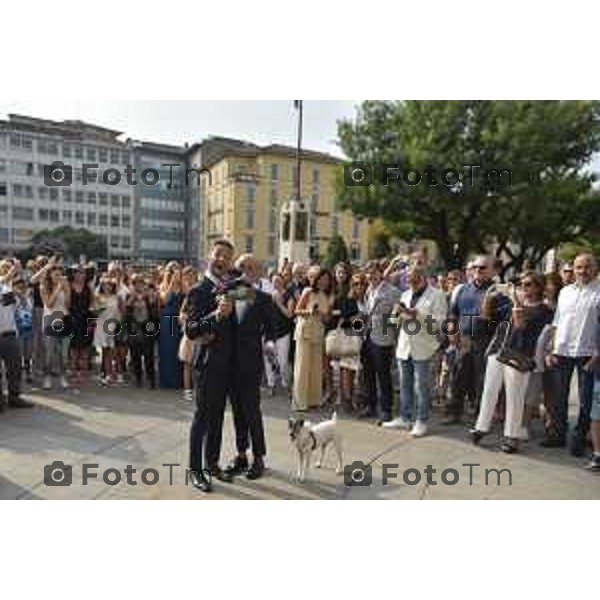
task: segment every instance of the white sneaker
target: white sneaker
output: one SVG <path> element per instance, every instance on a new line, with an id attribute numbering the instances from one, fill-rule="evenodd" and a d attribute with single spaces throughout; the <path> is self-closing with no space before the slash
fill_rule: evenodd
<path id="1" fill-rule="evenodd" d="M 43 379 L 43 380 L 42 388 L 45 390 L 51 390 L 52 386 L 52 380 L 50 376 L 45 376 Z"/>
<path id="2" fill-rule="evenodd" d="M 69 388 L 69 384 L 67 380 L 64 376 L 62 376 L 59 381 L 59 384 L 62 389 L 65 390 Z"/>
<path id="3" fill-rule="evenodd" d="M 118 374 L 116 380 L 118 384 L 121 384 L 125 383 L 125 378 L 123 374 Z"/>
<path id="4" fill-rule="evenodd" d="M 383 428 L 394 429 L 408 429 L 410 426 L 410 422 L 405 420 L 401 417 L 398 417 L 390 421 L 383 422 L 382 425 Z"/>
<path id="5" fill-rule="evenodd" d="M 525 426 L 521 426 L 520 429 L 518 437 L 521 441 L 529 441 L 529 432 L 527 427 Z"/>
<path id="6" fill-rule="evenodd" d="M 420 437 L 425 436 L 428 430 L 427 424 L 423 421 L 417 420 L 415 424 L 410 433 L 413 437 Z"/>
<path id="7" fill-rule="evenodd" d="M 183 397 L 185 401 L 190 402 L 194 401 L 193 400 L 193 390 L 191 389 L 184 389 L 183 393 Z"/>

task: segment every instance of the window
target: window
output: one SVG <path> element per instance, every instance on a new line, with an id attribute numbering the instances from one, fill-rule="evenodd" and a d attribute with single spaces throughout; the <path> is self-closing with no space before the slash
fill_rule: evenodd
<path id="1" fill-rule="evenodd" d="M 87 200 L 88 204 L 96 205 L 96 192 L 88 192 L 87 196 Z"/>
<path id="2" fill-rule="evenodd" d="M 82 159 L 83 157 L 83 148 L 80 146 L 76 146 L 75 149 L 75 158 L 78 159 Z"/>
<path id="3" fill-rule="evenodd" d="M 253 185 L 248 185 L 248 203 L 253 204 L 255 203 L 256 199 L 256 187 Z"/>
<path id="4" fill-rule="evenodd" d="M 38 153 L 42 153 L 45 154 L 46 152 L 46 144 L 45 140 L 38 140 L 37 144 L 38 152 Z"/>
<path id="5" fill-rule="evenodd" d="M 69 203 L 72 201 L 72 194 L 71 190 L 67 189 L 64 189 L 63 192 L 63 201 Z"/>
<path id="6" fill-rule="evenodd" d="M 122 163 L 124 164 L 128 164 L 130 160 L 130 152 L 128 151 L 122 151 Z"/>
<path id="7" fill-rule="evenodd" d="M 38 219 L 42 221 L 48 221 L 49 217 L 49 213 L 48 209 L 39 209 L 38 212 Z"/>
<path id="8" fill-rule="evenodd" d="M 122 196 L 122 200 L 121 198 L 123 208 L 126 209 L 130 208 L 130 197 L 128 196 Z"/>
<path id="9" fill-rule="evenodd" d="M 49 196 L 51 201 L 58 201 L 59 193 L 58 188 L 52 187 L 53 188 L 49 188 Z"/>
<path id="10" fill-rule="evenodd" d="M 7 196 L 7 183 L 5 182 L 0 182 L 0 196 Z"/>
<path id="11" fill-rule="evenodd" d="M 277 190 L 276 188 L 271 188 L 270 201 L 271 207 L 273 208 L 277 207 L 278 203 Z"/>
<path id="12" fill-rule="evenodd" d="M 249 236 L 245 236 L 245 251 L 248 253 L 253 253 L 254 251 L 254 236 L 248 235 Z"/>
<path id="13" fill-rule="evenodd" d="M 317 184 L 317 186 L 320 182 L 320 172 L 319 168 L 314 168 L 313 171 L 313 184 Z"/>
<path id="14" fill-rule="evenodd" d="M 276 253 L 276 237 L 272 236 L 268 238 L 268 254 L 272 257 L 274 257 Z"/>
<path id="15" fill-rule="evenodd" d="M 93 148 L 87 148 L 86 154 L 87 160 L 96 162 L 96 150 Z"/>
<path id="16" fill-rule="evenodd" d="M 115 195 L 111 194 L 111 207 L 116 208 L 118 208 L 120 205 L 120 197 L 117 195 Z"/>
<path id="17" fill-rule="evenodd" d="M 277 229 L 277 213 L 275 210 L 271 210 L 269 214 L 269 232 L 272 233 L 276 233 Z"/>
<path id="18" fill-rule="evenodd" d="M 121 240 L 122 242 L 122 247 L 125 249 L 129 248 L 131 244 L 131 238 L 128 236 L 122 236 Z"/>
<path id="19" fill-rule="evenodd" d="M 31 199 L 33 198 L 33 189 L 31 185 L 25 185 L 24 187 L 25 193 L 25 197 Z"/>
<path id="20" fill-rule="evenodd" d="M 83 212 L 77 211 L 75 214 L 75 223 L 78 225 L 84 225 L 85 223 L 85 216 Z"/>
<path id="21" fill-rule="evenodd" d="M 119 215 L 111 215 L 111 227 L 120 227 L 120 219 Z"/>
<path id="22" fill-rule="evenodd" d="M 100 148 L 98 152 L 99 154 L 99 161 L 100 163 L 104 163 L 108 162 L 108 150 L 105 148 Z"/>
<path id="23" fill-rule="evenodd" d="M 22 138 L 22 147 L 26 149 L 31 149 L 33 144 L 33 139 L 31 136 L 23 135 Z"/>
<path id="24" fill-rule="evenodd" d="M 110 152 L 110 162 L 113 163 L 118 163 L 119 161 L 119 150 L 117 149 L 111 149 Z"/>
<path id="25" fill-rule="evenodd" d="M 50 222 L 57 223 L 59 220 L 59 211 L 57 210 L 50 210 L 49 213 L 49 218 Z"/>
<path id="26" fill-rule="evenodd" d="M 58 144 L 55 142 L 48 142 L 46 150 L 48 154 L 53 155 L 59 154 L 58 153 Z"/>
<path id="27" fill-rule="evenodd" d="M 317 193 L 313 193 L 311 199 L 311 210 L 316 211 L 314 212 L 318 211 L 319 199 L 319 194 Z"/>
<path id="28" fill-rule="evenodd" d="M 67 144 L 63 144 L 63 157 L 68 158 L 70 158 L 72 155 L 72 148 L 71 146 Z"/>
<path id="29" fill-rule="evenodd" d="M 110 244 L 111 248 L 118 248 L 119 246 L 119 236 L 113 235 L 111 238 Z"/>
<path id="30" fill-rule="evenodd" d="M 0 173 L 2 173 L 6 172 L 7 168 L 6 166 L 7 162 L 6 159 L 4 159 L 0 158 Z"/>
<path id="31" fill-rule="evenodd" d="M 38 198 L 42 200 L 43 200 L 47 199 L 48 195 L 48 188 L 46 187 L 39 187 L 38 190 Z"/>
<path id="32" fill-rule="evenodd" d="M 358 243 L 355 242 L 351 244 L 351 260 L 354 261 L 359 261 L 360 259 L 360 247 Z"/>
<path id="33" fill-rule="evenodd" d="M 28 176 L 33 176 L 34 174 L 34 164 L 32 163 L 26 163 L 25 170 L 25 174 Z"/>
<path id="34" fill-rule="evenodd" d="M 108 202 L 108 197 L 107 193 L 100 192 L 98 195 L 98 202 L 100 206 L 107 206 Z"/>
<path id="35" fill-rule="evenodd" d="M 12 206 L 12 213 L 13 219 L 23 220 L 28 221 L 32 221 L 34 218 L 34 209 L 28 207 Z"/>
<path id="36" fill-rule="evenodd" d="M 13 197 L 19 197 L 17 198 L 23 197 L 23 186 L 20 184 L 13 184 Z"/>
<path id="37" fill-rule="evenodd" d="M 88 226 L 96 226 L 97 219 L 95 218 L 97 217 L 96 213 L 92 212 L 89 212 L 87 216 L 87 222 Z"/>
<path id="38" fill-rule="evenodd" d="M 279 178 L 279 165 L 277 164 L 271 164 L 271 180 L 278 180 Z"/>
<path id="39" fill-rule="evenodd" d="M 128 215 L 124 215 L 122 218 L 122 227 L 125 228 L 129 228 L 131 225 L 131 217 Z"/>
<path id="40" fill-rule="evenodd" d="M 352 235 L 354 239 L 357 239 L 359 236 L 359 223 L 358 219 L 354 218 L 353 225 L 353 231 Z"/>
<path id="41" fill-rule="evenodd" d="M 108 224 L 108 216 L 105 214 L 100 214 L 99 217 L 99 225 L 102 227 L 106 227 Z"/>
<path id="42" fill-rule="evenodd" d="M 75 197 L 75 199 L 76 203 L 81 204 L 84 202 L 84 195 L 83 191 L 77 191 Z"/>
<path id="43" fill-rule="evenodd" d="M 0 228 L 0 243 L 8 244 L 9 235 L 9 231 L 8 228 Z"/>
<path id="44" fill-rule="evenodd" d="M 67 223 L 71 223 L 72 219 L 72 211 L 68 210 L 63 210 L 62 213 L 62 217 L 63 221 Z"/>
<path id="45" fill-rule="evenodd" d="M 248 209 L 246 212 L 246 228 L 249 229 L 254 229 L 255 225 L 255 213 L 253 209 Z"/>

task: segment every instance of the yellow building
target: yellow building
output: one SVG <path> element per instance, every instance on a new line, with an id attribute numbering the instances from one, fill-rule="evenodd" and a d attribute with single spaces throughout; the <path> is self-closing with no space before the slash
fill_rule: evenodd
<path id="1" fill-rule="evenodd" d="M 267 265 L 276 265 L 278 256 L 280 216 L 283 203 L 295 196 L 296 169 L 295 149 L 278 145 L 260 147 L 253 144 L 220 138 L 209 138 L 202 150 L 203 166 L 210 169 L 212 184 L 205 177 L 201 189 L 203 225 L 199 248 L 201 256 L 206 256 L 215 239 L 223 237 L 233 242 L 238 253 L 250 252 Z M 342 212 L 336 209 L 336 180 L 343 165 L 339 159 L 323 153 L 302 151 L 302 180 L 301 193 L 310 208 L 310 230 L 314 256 L 325 257 L 330 238 L 338 233 L 345 240 L 352 261 L 363 261 L 368 258 L 369 244 L 369 225 L 367 221 L 357 219 L 348 211 Z"/>

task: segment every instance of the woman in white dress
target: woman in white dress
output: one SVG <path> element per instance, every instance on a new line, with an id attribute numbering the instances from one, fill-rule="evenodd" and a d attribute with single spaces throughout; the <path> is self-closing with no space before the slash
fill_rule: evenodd
<path id="1" fill-rule="evenodd" d="M 115 382 L 115 367 L 114 363 L 115 357 L 116 337 L 121 326 L 122 314 L 122 301 L 118 294 L 117 283 L 113 279 L 103 278 L 100 282 L 96 297 L 95 309 L 98 315 L 94 337 L 94 345 L 100 349 L 102 357 L 102 373 L 100 379 L 101 384 L 106 385 Z"/>

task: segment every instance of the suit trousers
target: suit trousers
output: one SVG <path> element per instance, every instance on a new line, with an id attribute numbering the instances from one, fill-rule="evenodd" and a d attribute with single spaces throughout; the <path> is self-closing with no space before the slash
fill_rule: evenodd
<path id="1" fill-rule="evenodd" d="M 2 361 L 4 364 L 6 373 L 8 392 L 8 401 L 11 402 L 17 400 L 20 394 L 21 380 L 21 360 L 18 340 L 16 336 L 12 336 L 8 335 L 4 336 L 0 335 L 0 401 L 1 403 L 2 389 L 1 381 Z"/>
<path id="2" fill-rule="evenodd" d="M 526 393 L 531 373 L 520 371 L 497 361 L 496 355 L 489 355 L 487 362 L 484 385 L 479 414 L 475 427 L 478 431 L 486 432 L 490 430 L 499 395 L 503 385 L 505 386 L 506 406 L 506 412 L 504 426 L 504 435 L 508 438 L 519 439 L 521 435 Z"/>
<path id="3" fill-rule="evenodd" d="M 373 412 L 377 411 L 378 403 L 381 409 L 382 416 L 391 416 L 393 388 L 392 379 L 392 364 L 394 356 L 394 346 L 379 346 L 367 338 L 362 347 L 362 359 L 364 370 L 365 385 L 367 393 L 367 401 L 369 406 Z"/>
<path id="4" fill-rule="evenodd" d="M 227 396 L 229 392 L 232 375 L 228 369 L 216 369 L 204 368 L 201 372 L 194 371 L 195 383 L 195 393 L 196 407 L 190 431 L 190 468 L 199 473 L 205 464 L 208 469 L 218 464 L 220 454 L 224 413 Z"/>
<path id="5" fill-rule="evenodd" d="M 451 380 L 450 400 L 447 405 L 446 410 L 448 416 L 461 417 L 464 411 L 465 400 L 469 401 L 476 415 L 479 410 L 479 405 L 482 392 L 486 365 L 485 351 L 488 344 L 476 343 L 471 343 L 467 349 L 461 348 L 457 355 Z"/>
<path id="6" fill-rule="evenodd" d="M 260 404 L 260 381 L 255 379 L 255 373 L 248 378 L 236 373 L 234 385 L 231 390 L 231 400 L 235 431 L 236 439 L 236 448 L 239 454 L 246 454 L 251 442 L 253 457 L 263 457 L 266 453 L 266 447 L 263 420 Z"/>

